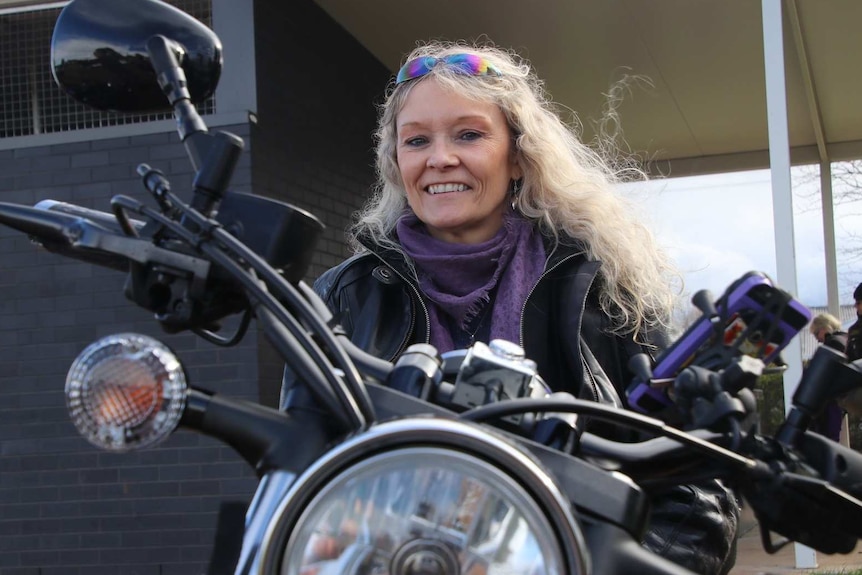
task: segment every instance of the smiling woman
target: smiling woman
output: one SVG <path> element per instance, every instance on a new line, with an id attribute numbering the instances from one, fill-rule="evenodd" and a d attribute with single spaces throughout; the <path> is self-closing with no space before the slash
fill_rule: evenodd
<path id="1" fill-rule="evenodd" d="M 423 223 L 432 237 L 454 243 L 474 244 L 490 240 L 502 226 L 503 216 L 509 206 L 508 198 L 521 174 L 514 155 L 511 131 L 500 108 L 491 103 L 472 100 L 446 90 L 439 82 L 431 79 L 415 86 L 397 118 L 397 160 L 410 208 Z"/>
<path id="2" fill-rule="evenodd" d="M 552 390 L 626 409 L 626 388 L 633 378 L 628 359 L 636 353 L 653 353 L 663 346 L 674 295 L 670 285 L 677 276 L 649 232 L 615 190 L 622 177 L 609 162 L 579 140 L 577 132 L 560 119 L 529 64 L 517 55 L 489 46 L 433 42 L 411 51 L 389 88 L 378 119 L 377 140 L 378 184 L 351 231 L 357 255 L 322 275 L 314 285 L 355 345 L 380 357 L 393 361 L 412 344 L 431 344 L 438 353 L 469 347 L 478 341 L 506 340 L 517 344 Z M 649 548 L 702 574 L 724 573 L 730 566 L 738 511 L 733 497 L 717 482 L 674 487 L 653 497 L 652 528 L 644 542 Z M 294 406 L 292 375 L 286 371 L 281 403 L 286 410 Z M 633 439 L 617 430 L 580 421 L 581 427 L 622 440 Z"/>

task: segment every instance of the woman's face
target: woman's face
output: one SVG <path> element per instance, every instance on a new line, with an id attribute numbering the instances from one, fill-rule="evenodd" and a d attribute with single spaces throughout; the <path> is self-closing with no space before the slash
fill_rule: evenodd
<path id="1" fill-rule="evenodd" d="M 494 104 L 475 101 L 446 90 L 433 78 L 428 78 L 413 87 L 396 119 L 397 161 L 406 192 L 409 205 L 434 238 L 457 243 L 480 243 L 493 237 L 502 225 L 504 212 L 509 204 L 508 192 L 511 180 L 520 178 L 521 172 L 514 159 L 511 134 L 502 111 Z"/>

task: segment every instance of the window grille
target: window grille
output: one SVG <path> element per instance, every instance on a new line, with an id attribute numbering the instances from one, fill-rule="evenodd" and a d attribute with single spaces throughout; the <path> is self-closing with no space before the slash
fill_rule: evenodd
<path id="1" fill-rule="evenodd" d="M 9 10 L 0 14 L 0 101 L 0 138 L 5 138 L 129 124 L 174 118 L 171 113 L 132 115 L 96 111 L 74 101 L 54 82 L 51 70 L 50 47 L 54 24 L 62 9 L 54 5 L 23 8 L 19 11 Z M 211 0 L 167 0 L 168 3 L 186 12 L 210 27 L 212 18 Z M 197 106 L 201 114 L 215 113 L 214 97 Z"/>

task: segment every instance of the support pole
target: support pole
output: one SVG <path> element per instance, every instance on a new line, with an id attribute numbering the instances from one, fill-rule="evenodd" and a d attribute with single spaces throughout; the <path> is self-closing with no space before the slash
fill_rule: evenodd
<path id="1" fill-rule="evenodd" d="M 763 35 L 770 166 L 773 197 L 773 214 L 777 269 L 777 283 L 788 292 L 796 295 L 797 291 L 790 165 L 790 150 L 788 133 L 781 0 L 762 0 Z M 785 407 L 789 408 L 793 392 L 801 377 L 802 372 L 801 343 L 797 337 L 785 349 L 782 354 L 788 367 L 783 376 Z M 796 568 L 817 568 L 816 551 L 803 545 L 795 544 Z"/>
<path id="2" fill-rule="evenodd" d="M 827 307 L 830 313 L 840 319 L 840 305 L 837 278 L 837 253 L 836 246 L 831 163 L 823 160 L 820 164 L 820 180 L 823 227 L 827 285 Z"/>

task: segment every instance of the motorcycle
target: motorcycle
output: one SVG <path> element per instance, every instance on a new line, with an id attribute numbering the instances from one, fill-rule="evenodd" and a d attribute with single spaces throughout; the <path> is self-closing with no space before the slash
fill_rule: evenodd
<path id="1" fill-rule="evenodd" d="M 498 340 L 443 354 L 426 344 L 413 345 L 392 364 L 352 346 L 316 293 L 303 280 L 323 226 L 313 215 L 288 204 L 227 189 L 243 140 L 227 132 L 210 133 L 194 106 L 213 92 L 220 71 L 221 49 L 217 36 L 194 19 L 156 0 L 125 2 L 71 1 L 57 20 L 52 47 L 55 78 L 71 96 L 96 108 L 126 111 L 154 110 L 169 104 L 196 175 L 193 196 L 188 204 L 175 194 L 163 174 L 142 163 L 137 170 L 155 206 L 118 194 L 106 213 L 48 199 L 32 206 L 0 202 L 0 223 L 23 232 L 48 251 L 127 273 L 125 296 L 151 313 L 168 334 L 189 330 L 218 345 L 236 345 L 254 320 L 298 379 L 289 409 L 281 411 L 190 386 L 181 360 L 160 340 L 134 333 L 115 334 L 92 343 L 74 360 L 65 383 L 69 415 L 82 436 L 100 449 L 121 452 L 153 446 L 179 428 L 197 431 L 229 444 L 256 472 L 260 483 L 248 508 L 236 555 L 219 567 L 235 574 L 571 574 L 684 574 L 688 571 L 646 550 L 639 543 L 647 527 L 650 492 L 701 478 L 721 478 L 738 490 L 756 514 L 765 550 L 773 552 L 793 540 L 825 553 L 850 553 L 862 534 L 862 455 L 806 430 L 826 402 L 862 385 L 862 365 L 829 348 L 819 348 L 798 385 L 788 417 L 773 437 L 758 433 L 753 387 L 765 366 L 780 363 L 779 351 L 808 320 L 811 314 L 762 274 L 746 274 L 715 302 L 701 292 L 696 300 L 704 315 L 654 365 L 638 356 L 628 412 L 552 391 L 517 345 Z M 583 429 L 586 418 L 638 431 L 645 439 L 623 444 Z M 219 334 L 222 321 L 239 316 L 235 334 Z"/>

